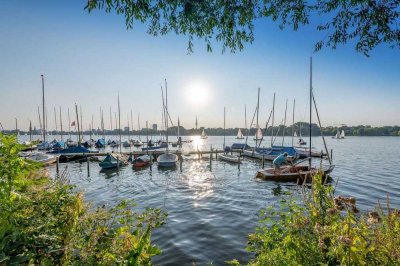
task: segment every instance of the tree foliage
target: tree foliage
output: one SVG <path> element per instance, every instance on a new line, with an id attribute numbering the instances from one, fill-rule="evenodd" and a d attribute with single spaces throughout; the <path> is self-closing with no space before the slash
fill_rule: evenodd
<path id="1" fill-rule="evenodd" d="M 322 22 L 316 26 L 317 30 L 326 32 L 327 37 L 315 44 L 315 51 L 319 50 L 325 46 L 335 48 L 339 45 L 354 41 L 356 51 L 369 55 L 370 51 L 384 42 L 394 48 L 400 48 L 400 31 L 399 27 L 400 5 L 400 0 L 320 0 L 314 1 L 292 0 L 283 1 L 277 0 L 151 0 L 89 0 L 85 8 L 90 12 L 96 9 L 103 9 L 107 12 L 115 11 L 125 17 L 125 22 L 128 29 L 133 28 L 136 21 L 148 24 L 148 33 L 155 36 L 168 34 L 172 32 L 183 35 L 188 36 L 188 51 L 193 52 L 193 39 L 197 38 L 205 40 L 208 52 L 212 50 L 211 43 L 213 39 L 222 43 L 223 50 L 228 49 L 232 52 L 243 49 L 245 43 L 252 43 L 254 39 L 254 23 L 257 19 L 268 18 L 279 23 L 280 28 L 289 27 L 296 31 L 300 26 L 310 24 L 312 18 L 319 17 Z"/>

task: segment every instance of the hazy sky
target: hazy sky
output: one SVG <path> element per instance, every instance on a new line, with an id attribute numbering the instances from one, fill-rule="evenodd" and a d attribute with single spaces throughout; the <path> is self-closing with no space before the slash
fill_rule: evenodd
<path id="1" fill-rule="evenodd" d="M 20 129 L 27 129 L 30 118 L 33 124 L 38 126 L 37 106 L 41 104 L 41 74 L 45 74 L 45 82 L 49 129 L 55 128 L 53 107 L 62 108 L 64 128 L 67 124 L 67 107 L 73 114 L 74 103 L 82 105 L 84 125 L 87 129 L 93 113 L 95 129 L 99 126 L 99 108 L 104 107 L 106 129 L 109 128 L 109 110 L 111 105 L 113 114 L 117 109 L 117 94 L 121 97 L 121 118 L 124 125 L 128 111 L 133 110 L 136 129 L 137 114 L 140 113 L 142 128 L 146 121 L 160 124 L 162 104 L 160 88 L 166 78 L 168 82 L 169 111 L 174 121 L 179 116 L 183 127 L 193 128 L 197 114 L 200 126 L 212 127 L 223 126 L 223 106 L 227 108 L 227 127 L 244 126 L 244 107 L 246 103 L 249 121 L 256 105 L 257 87 L 261 88 L 260 122 L 264 124 L 272 105 L 272 93 L 276 92 L 276 123 L 280 123 L 284 118 L 285 100 L 289 99 L 288 120 L 291 124 L 292 101 L 296 99 L 296 120 L 306 120 L 309 82 L 309 60 L 314 44 L 326 35 L 307 27 L 295 32 L 289 29 L 281 31 L 276 24 L 267 20 L 257 21 L 255 29 L 255 43 L 246 45 L 243 52 L 221 54 L 221 45 L 215 44 L 212 53 L 207 53 L 205 44 L 200 41 L 195 43 L 194 54 L 187 55 L 187 37 L 171 35 L 156 37 L 147 35 L 145 27 L 138 23 L 133 30 L 126 30 L 123 17 L 99 11 L 89 14 L 83 10 L 86 0 L 54 1 L 3 1 L 0 12 L 0 121 L 8 129 L 15 128 L 14 118 L 18 118 Z M 376 126 L 400 124 L 400 52 L 383 45 L 374 50 L 369 58 L 355 52 L 352 43 L 333 51 L 328 47 L 313 55 L 315 95 L 323 125 L 345 124 L 350 125 L 367 124 Z M 313 18 L 312 22 L 317 23 L 319 18 Z"/>

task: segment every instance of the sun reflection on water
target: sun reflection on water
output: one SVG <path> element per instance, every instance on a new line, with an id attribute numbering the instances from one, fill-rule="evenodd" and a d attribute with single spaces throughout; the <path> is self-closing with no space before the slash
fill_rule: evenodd
<path id="1" fill-rule="evenodd" d="M 187 169 L 187 173 L 184 178 L 187 184 L 189 189 L 193 191 L 193 196 L 192 194 L 193 202 L 193 207 L 197 208 L 201 206 L 201 200 L 211 197 L 214 192 L 215 181 L 215 177 L 213 173 L 209 171 L 204 171 L 204 162 L 199 161 L 194 159 L 190 164 L 189 168 Z"/>

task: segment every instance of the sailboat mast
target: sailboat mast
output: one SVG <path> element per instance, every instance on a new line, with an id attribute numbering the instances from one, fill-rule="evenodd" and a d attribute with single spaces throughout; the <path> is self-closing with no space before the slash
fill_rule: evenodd
<path id="1" fill-rule="evenodd" d="M 294 98 L 293 105 L 293 110 L 292 125 L 292 148 L 294 144 L 294 129 L 295 113 L 295 100 Z"/>
<path id="2" fill-rule="evenodd" d="M 127 115 L 128 130 L 128 143 L 130 139 L 130 125 L 129 116 L 129 112 Z"/>
<path id="3" fill-rule="evenodd" d="M 82 111 L 82 107 L 80 104 L 80 126 L 81 136 L 83 140 L 83 121 L 82 117 L 83 117 Z"/>
<path id="4" fill-rule="evenodd" d="M 119 141 L 120 153 L 122 153 L 121 136 L 121 126 L 120 121 L 121 123 L 120 112 L 120 104 L 119 93 L 118 96 L 118 119 L 119 117 L 118 123 L 119 127 L 118 125 L 119 133 Z"/>
<path id="5" fill-rule="evenodd" d="M 69 139 L 71 139 L 71 130 L 70 126 L 71 126 L 70 116 L 69 107 L 68 108 L 68 125 L 69 135 Z"/>
<path id="6" fill-rule="evenodd" d="M 63 140 L 63 132 L 62 119 L 61 106 L 60 107 L 60 124 L 61 136 L 61 140 Z"/>
<path id="7" fill-rule="evenodd" d="M 148 121 L 146 121 L 146 136 L 147 146 L 149 142 L 149 138 L 147 137 L 149 137 L 148 130 Z"/>
<path id="8" fill-rule="evenodd" d="M 131 127 L 132 129 L 131 128 L 132 131 L 132 136 L 133 134 L 133 118 L 132 111 L 131 109 L 130 114 Z"/>
<path id="9" fill-rule="evenodd" d="M 223 147 L 225 150 L 225 136 L 226 134 L 225 135 L 226 131 L 225 133 L 226 127 L 226 110 L 224 105 L 224 138 Z"/>
<path id="10" fill-rule="evenodd" d="M 94 115 L 92 114 L 91 124 L 90 129 L 91 127 L 90 137 L 92 140 L 93 128 L 94 124 L 93 126 Z"/>
<path id="11" fill-rule="evenodd" d="M 274 123 L 275 107 L 275 92 L 273 96 L 273 101 L 272 116 L 272 120 L 271 135 L 271 148 L 273 144 L 274 132 Z"/>
<path id="12" fill-rule="evenodd" d="M 114 116 L 115 120 L 114 118 L 115 122 L 115 129 L 117 129 L 118 128 L 117 123 L 117 114 L 118 113 L 114 112 Z"/>
<path id="13" fill-rule="evenodd" d="M 312 57 L 310 57 L 310 97 L 309 95 L 310 99 L 309 105 L 310 103 L 309 116 L 309 137 L 309 168 L 311 171 L 311 157 L 312 137 L 312 124 L 311 126 L 312 120 Z"/>
<path id="14" fill-rule="evenodd" d="M 257 107 L 257 112 L 256 121 L 257 129 L 258 131 L 259 123 L 259 104 L 260 92 L 260 88 L 258 88 L 258 92 Z"/>
<path id="15" fill-rule="evenodd" d="M 247 130 L 247 117 L 246 104 L 245 105 L 245 130 Z M 246 135 L 246 132 L 245 133 Z"/>
<path id="16" fill-rule="evenodd" d="M 113 129 L 112 124 L 112 114 L 111 105 L 110 108 L 110 127 L 111 133 Z"/>
<path id="17" fill-rule="evenodd" d="M 285 113 L 284 122 L 283 133 L 282 146 L 284 146 L 285 133 L 286 125 L 287 111 L 287 107 L 288 101 L 286 98 L 286 102 Z"/>
<path id="18" fill-rule="evenodd" d="M 75 104 L 76 114 L 77 124 L 78 128 L 77 133 L 78 131 L 78 144 L 80 147 L 81 143 L 80 128 L 79 124 L 79 120 L 78 109 L 77 104 Z"/>
<path id="19" fill-rule="evenodd" d="M 139 140 L 141 140 L 141 136 L 140 138 L 141 135 L 140 122 L 140 115 L 138 112 L 138 128 Z"/>
<path id="20" fill-rule="evenodd" d="M 38 109 L 38 113 L 39 121 L 39 125 L 41 130 L 41 134 L 39 135 L 42 135 L 43 129 L 41 120 L 40 111 L 40 107 L 38 106 L 37 105 Z"/>
<path id="21" fill-rule="evenodd" d="M 179 141 L 180 133 L 180 120 L 178 115 L 178 131 L 177 129 L 178 135 L 178 139 Z"/>
<path id="22" fill-rule="evenodd" d="M 30 139 L 30 143 L 32 140 L 32 128 L 31 119 L 30 122 L 29 129 Z"/>
<path id="23" fill-rule="evenodd" d="M 166 136 L 167 148 L 167 152 L 168 150 L 168 116 L 167 118 L 168 114 L 168 98 L 167 94 L 168 96 L 167 89 L 167 82 L 165 78 L 165 95 L 166 93 L 165 98 L 165 112 L 166 112 L 164 116 L 164 117 L 166 120 L 165 124 L 166 126 Z"/>
<path id="24" fill-rule="evenodd" d="M 55 123 L 55 127 L 56 135 L 58 130 L 57 126 L 57 122 L 56 118 L 57 120 L 56 116 L 57 118 L 56 113 L 56 109 L 54 106 L 54 115 Z"/>
<path id="25" fill-rule="evenodd" d="M 42 73 L 41 77 L 42 81 L 42 98 L 43 114 L 43 143 L 45 143 L 46 139 L 46 133 L 45 112 L 45 102 L 44 85 L 44 77 Z"/>

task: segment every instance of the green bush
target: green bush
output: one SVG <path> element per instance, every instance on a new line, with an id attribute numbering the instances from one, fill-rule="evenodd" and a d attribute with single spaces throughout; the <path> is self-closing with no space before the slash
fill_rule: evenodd
<path id="1" fill-rule="evenodd" d="M 20 264 L 41 265 L 150 265 L 152 256 L 159 254 L 160 250 L 156 246 L 152 245 L 150 240 L 152 230 L 164 223 L 166 215 L 157 209 L 147 209 L 143 212 L 134 212 L 134 203 L 124 201 L 112 208 L 103 207 L 94 209 L 83 202 L 82 194 L 74 192 L 72 186 L 68 185 L 68 180 L 66 172 L 55 179 L 48 178 L 45 170 L 39 169 L 37 165 L 20 158 L 18 154 L 20 147 L 13 136 L 0 135 L 0 261 L 0 265 L 16 265 Z"/>
<path id="2" fill-rule="evenodd" d="M 360 214 L 356 206 L 356 200 L 351 197 L 334 197 L 334 192 L 332 186 L 323 185 L 320 176 L 315 176 L 311 190 L 302 189 L 302 202 L 298 202 L 292 195 L 283 197 L 281 204 L 277 207 L 270 207 L 260 212 L 261 224 L 253 234 L 249 235 L 248 251 L 255 253 L 255 257 L 248 265 L 400 265 L 400 211 L 390 209 L 388 201 L 386 211 L 379 205 L 376 211 L 363 214 Z M 239 265 L 236 260 L 229 263 Z"/>

